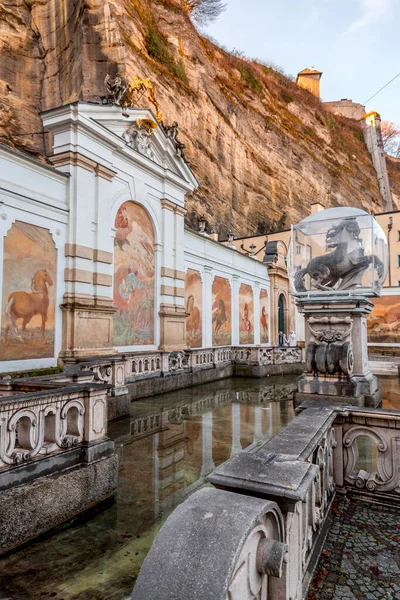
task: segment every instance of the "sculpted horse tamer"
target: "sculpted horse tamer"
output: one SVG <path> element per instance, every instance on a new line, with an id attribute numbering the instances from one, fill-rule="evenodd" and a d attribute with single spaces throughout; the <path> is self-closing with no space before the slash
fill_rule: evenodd
<path id="1" fill-rule="evenodd" d="M 326 234 L 326 247 L 336 249 L 328 254 L 311 259 L 307 266 L 296 273 L 294 283 L 295 290 L 302 293 L 307 291 L 304 278 L 308 274 L 315 288 L 326 291 L 355 289 L 361 287 L 363 273 L 373 261 L 377 269 L 378 278 L 382 279 L 384 271 L 382 260 L 375 256 L 369 256 L 365 254 L 360 237 L 361 230 L 355 218 L 343 219 L 338 225 L 330 228 Z"/>
<path id="2" fill-rule="evenodd" d="M 22 331 L 26 332 L 26 327 L 31 320 L 36 315 L 40 315 L 42 320 L 41 323 L 41 331 L 42 341 L 45 342 L 45 330 L 49 305 L 49 299 L 48 286 L 53 286 L 53 281 L 47 269 L 41 269 L 32 276 L 31 285 L 31 292 L 19 291 L 11 293 L 8 299 L 5 311 L 7 322 L 5 329 L 5 343 L 7 344 L 10 329 L 19 339 L 23 339 L 18 331 L 17 320 L 22 318 Z"/>

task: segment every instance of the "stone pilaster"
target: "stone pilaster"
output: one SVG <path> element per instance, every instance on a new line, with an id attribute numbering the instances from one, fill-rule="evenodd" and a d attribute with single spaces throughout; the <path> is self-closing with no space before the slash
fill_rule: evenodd
<path id="1" fill-rule="evenodd" d="M 164 243 L 161 273 L 161 301 L 159 314 L 160 318 L 160 350 L 165 351 L 181 350 L 187 348 L 186 335 L 186 319 L 187 315 L 184 300 L 185 296 L 184 285 L 185 279 L 183 255 L 184 218 L 185 208 L 165 199 L 161 201 L 163 218 L 162 222 Z"/>

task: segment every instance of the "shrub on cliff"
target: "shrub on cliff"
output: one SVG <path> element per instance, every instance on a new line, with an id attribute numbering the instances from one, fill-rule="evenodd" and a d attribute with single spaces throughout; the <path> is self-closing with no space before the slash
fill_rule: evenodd
<path id="1" fill-rule="evenodd" d="M 200 25 L 204 25 L 209 23 L 215 21 L 226 8 L 226 4 L 221 1 L 223 0 L 182 0 L 182 8 L 191 16 L 192 20 Z"/>

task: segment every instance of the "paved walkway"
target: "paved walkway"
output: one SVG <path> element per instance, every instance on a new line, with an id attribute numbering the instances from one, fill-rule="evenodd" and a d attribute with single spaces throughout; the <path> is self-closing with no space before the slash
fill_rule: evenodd
<path id="1" fill-rule="evenodd" d="M 366 502 L 339 497 L 335 501 L 332 511 L 333 523 L 329 533 L 311 585 L 308 600 L 400 600 L 400 510 L 374 505 Z"/>

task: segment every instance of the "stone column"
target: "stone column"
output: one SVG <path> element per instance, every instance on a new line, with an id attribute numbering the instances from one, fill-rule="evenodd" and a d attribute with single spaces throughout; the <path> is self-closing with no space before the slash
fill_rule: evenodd
<path id="1" fill-rule="evenodd" d="M 260 283 L 256 281 L 253 290 L 253 295 L 254 317 L 254 344 L 259 346 L 261 342 L 260 333 Z"/>
<path id="2" fill-rule="evenodd" d="M 235 346 L 239 345 L 239 299 L 240 281 L 240 277 L 237 275 L 233 275 L 232 280 L 232 294 L 231 298 L 232 318 L 232 345 Z"/>
<path id="3" fill-rule="evenodd" d="M 212 301 L 213 303 L 212 289 L 214 277 L 212 267 L 206 266 L 204 268 L 204 278 L 203 283 L 205 291 L 205 301 L 203 311 L 203 340 L 205 348 L 209 348 L 213 346 L 212 335 Z"/>
<path id="4" fill-rule="evenodd" d="M 160 319 L 160 350 L 165 351 L 181 350 L 187 348 L 186 335 L 186 310 L 184 304 L 184 284 L 185 278 L 183 256 L 184 215 L 186 211 L 183 207 L 179 206 L 168 200 L 161 200 L 162 210 L 163 248 L 163 259 L 161 269 L 161 299 L 159 315 Z"/>

